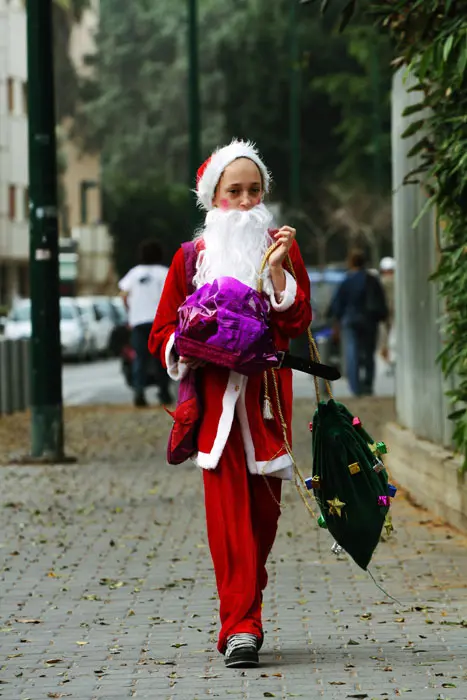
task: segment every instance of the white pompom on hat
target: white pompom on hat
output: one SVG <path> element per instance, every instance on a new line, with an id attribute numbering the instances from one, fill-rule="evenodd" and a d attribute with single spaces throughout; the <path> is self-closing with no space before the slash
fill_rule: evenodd
<path id="1" fill-rule="evenodd" d="M 268 193 L 271 177 L 256 148 L 252 142 L 243 141 L 234 139 L 229 145 L 217 149 L 199 168 L 197 174 L 197 183 L 196 192 L 199 206 L 208 211 L 213 210 L 213 205 L 212 201 L 214 197 L 216 188 L 223 173 L 226 167 L 239 158 L 247 158 L 254 162 L 258 167 L 261 173 L 264 191 Z"/>

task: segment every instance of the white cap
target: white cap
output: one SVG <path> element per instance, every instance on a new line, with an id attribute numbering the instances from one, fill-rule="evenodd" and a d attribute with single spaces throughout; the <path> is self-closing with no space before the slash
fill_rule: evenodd
<path id="1" fill-rule="evenodd" d="M 386 272 L 387 271 L 394 271 L 396 266 L 394 258 L 387 256 L 389 257 L 383 257 L 380 262 L 380 271 Z"/>
<path id="2" fill-rule="evenodd" d="M 266 193 L 269 189 L 270 175 L 257 150 L 253 143 L 234 139 L 229 145 L 218 149 L 202 165 L 198 170 L 197 179 L 197 190 L 198 204 L 205 209 L 209 211 L 213 208 L 212 202 L 217 185 L 226 167 L 239 158 L 247 158 L 253 161 L 258 167 L 261 173 L 263 182 L 263 188 Z"/>

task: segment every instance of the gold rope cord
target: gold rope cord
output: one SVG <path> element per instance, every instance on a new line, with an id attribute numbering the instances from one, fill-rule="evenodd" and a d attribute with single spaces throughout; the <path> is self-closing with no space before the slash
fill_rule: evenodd
<path id="1" fill-rule="evenodd" d="M 287 425 L 285 421 L 282 409 L 277 378 L 275 370 L 271 369 L 264 372 L 264 376 L 265 398 L 270 401 L 269 387 L 268 382 L 268 372 L 271 372 L 277 409 L 283 434 L 284 442 L 284 446 L 291 459 L 295 476 L 295 486 L 302 500 L 310 514 L 316 519 L 316 515 L 311 505 L 313 501 L 297 463 L 287 436 Z M 257 286 L 257 291 L 262 294 L 263 288 L 263 275 L 266 265 L 271 254 L 280 244 L 275 242 L 269 247 L 264 256 L 259 270 Z M 310 359 L 315 362 L 321 362 L 319 351 L 311 330 L 311 324 L 307 330 Z M 280 507 L 284 507 L 278 502 L 273 493 L 266 474 L 264 472 L 270 462 L 274 460 L 280 450 L 266 463 L 262 471 L 262 475 L 265 480 L 271 495 L 276 504 Z M 320 403 L 320 397 L 319 382 L 317 377 L 313 376 L 317 403 Z M 296 275 L 290 255 L 287 255 L 287 264 L 294 279 L 297 280 Z M 333 396 L 329 381 L 325 380 L 326 391 L 332 400 Z"/>

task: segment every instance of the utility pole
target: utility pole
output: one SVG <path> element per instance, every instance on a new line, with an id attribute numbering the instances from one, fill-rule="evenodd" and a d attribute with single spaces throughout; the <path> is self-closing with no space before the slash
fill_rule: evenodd
<path id="1" fill-rule="evenodd" d="M 32 331 L 31 346 L 31 457 L 44 460 L 63 461 L 64 455 L 59 293 L 57 191 L 55 116 L 53 65 L 52 0 L 27 0 L 27 41 L 29 128 L 30 218 L 30 274 Z"/>
<path id="2" fill-rule="evenodd" d="M 188 41 L 189 75 L 188 95 L 189 103 L 189 187 L 193 189 L 196 185 L 196 173 L 201 163 L 200 126 L 199 70 L 198 51 L 198 0 L 188 0 Z M 192 225 L 194 229 L 198 225 L 199 215 L 195 202 L 193 202 L 192 213 Z"/>
<path id="3" fill-rule="evenodd" d="M 298 211 L 300 207 L 300 87 L 300 55 L 299 48 L 297 0 L 289 0 L 289 30 L 290 60 L 290 75 L 289 79 L 290 83 L 289 120 L 289 147 L 290 169 L 290 206 L 294 211 Z"/>

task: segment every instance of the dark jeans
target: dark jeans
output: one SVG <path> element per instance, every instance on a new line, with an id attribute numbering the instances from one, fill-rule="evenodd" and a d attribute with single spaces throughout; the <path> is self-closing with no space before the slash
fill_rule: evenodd
<path id="1" fill-rule="evenodd" d="M 357 396 L 373 393 L 373 388 L 375 372 L 375 357 L 377 341 L 378 326 L 374 324 L 370 324 L 364 328 L 358 330 L 344 325 L 343 330 L 343 335 L 346 365 L 346 372 L 350 388 L 353 394 Z"/>
<path id="2" fill-rule="evenodd" d="M 167 399 L 170 394 L 169 389 L 169 378 L 159 359 L 150 355 L 148 348 L 148 341 L 150 333 L 152 327 L 152 323 L 144 323 L 133 327 L 131 333 L 131 344 L 136 354 L 133 366 L 133 387 L 136 394 L 142 395 L 148 383 L 148 371 L 150 368 L 154 370 L 156 382 L 159 388 L 160 398 L 163 400 Z"/>

